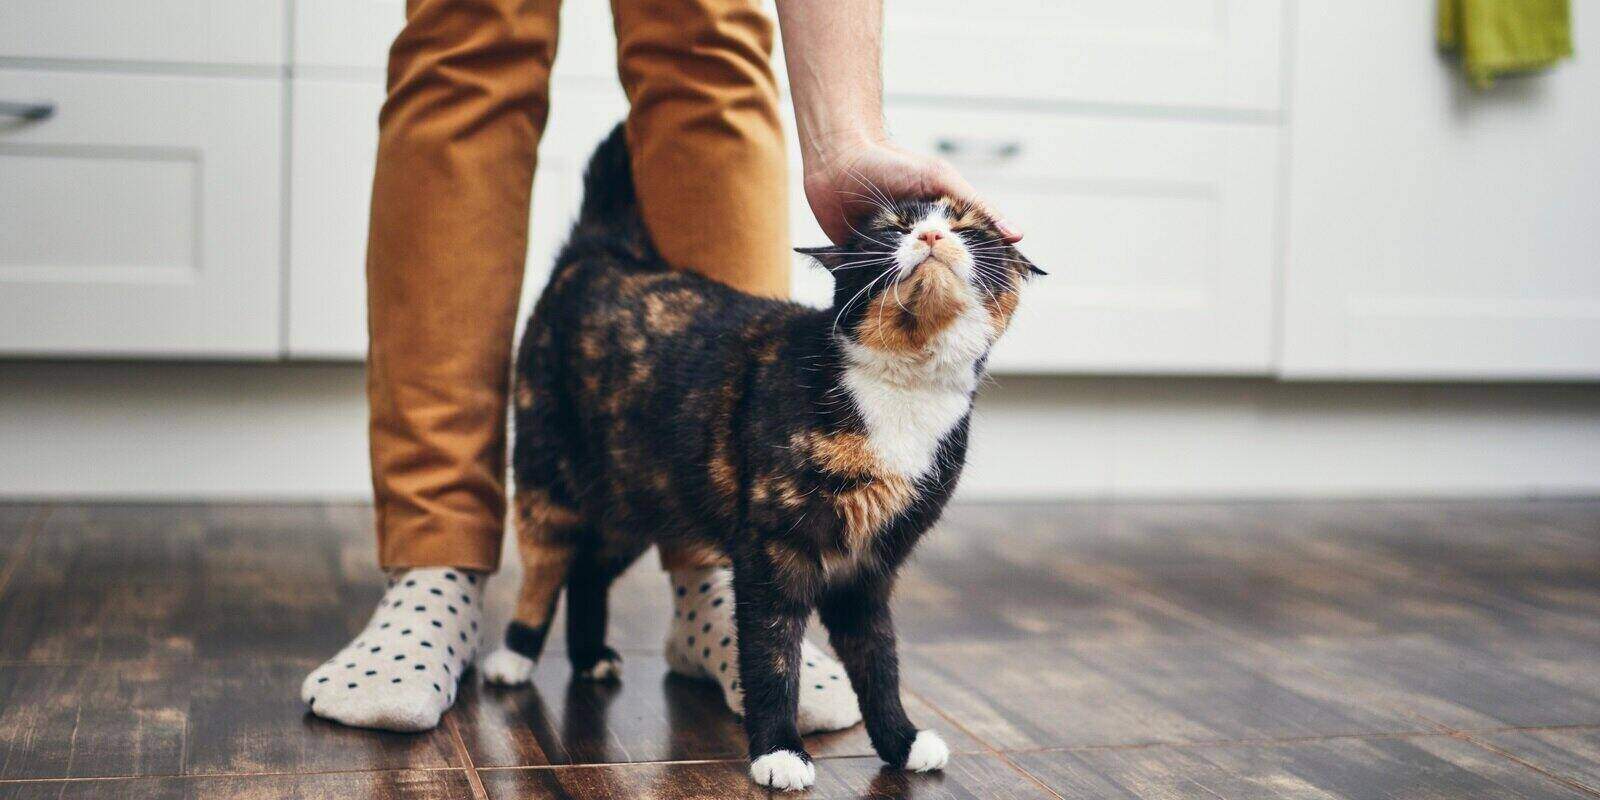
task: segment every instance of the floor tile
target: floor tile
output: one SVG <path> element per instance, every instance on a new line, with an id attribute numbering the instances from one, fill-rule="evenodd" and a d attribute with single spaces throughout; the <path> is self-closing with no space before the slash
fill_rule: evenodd
<path id="1" fill-rule="evenodd" d="M 1012 760 L 1064 797 L 1127 800 L 1135 798 L 1225 798 L 1229 800 L 1366 800 L 1373 797 L 1412 800 L 1563 800 L 1589 797 L 1523 766 L 1471 744 L 1443 736 L 1366 739 L 1340 739 L 1255 746 L 1163 747 L 1015 754 Z"/>
<path id="2" fill-rule="evenodd" d="M 481 767 L 744 758 L 748 751 L 741 721 L 728 711 L 716 686 L 671 675 L 658 654 L 625 655 L 623 681 L 617 685 L 572 682 L 565 659 L 547 659 L 538 668 L 532 688 L 507 689 L 475 683 L 463 691 L 454 715 L 474 764 Z M 813 756 L 870 756 L 874 753 L 862 725 L 843 731 L 807 737 L 807 747 Z M 965 735 L 915 697 L 906 698 L 907 712 L 917 724 L 938 729 L 956 752 L 983 750 L 980 743 Z"/>
<path id="3" fill-rule="evenodd" d="M 464 773 L 458 770 L 296 775 L 267 775 L 179 778 L 142 778 L 77 781 L 53 781 L 0 784 L 0 800 L 346 800 L 359 797 L 374 800 L 468 800 L 473 795 Z"/>
<path id="4" fill-rule="evenodd" d="M 546 769 L 484 770 L 481 774 L 490 800 L 519 800 L 633 798 L 656 800 L 731 800 L 777 796 L 757 787 L 750 779 L 744 761 L 682 764 L 654 764 Z M 849 798 L 944 800 L 1045 800 L 1054 796 L 994 755 L 956 755 L 942 773 L 911 774 L 887 768 L 874 758 L 818 759 L 817 782 L 807 793 L 793 795 L 811 800 L 842 800 Z"/>

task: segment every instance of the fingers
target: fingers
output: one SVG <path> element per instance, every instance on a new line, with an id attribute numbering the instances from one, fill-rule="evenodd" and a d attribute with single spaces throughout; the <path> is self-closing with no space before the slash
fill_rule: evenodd
<path id="1" fill-rule="evenodd" d="M 938 193 L 946 194 L 977 206 L 994 223 L 996 228 L 1008 243 L 1016 243 L 1024 237 L 1022 231 L 1006 220 L 994 207 L 987 203 L 953 165 L 942 159 L 932 159 L 933 169 L 930 183 L 934 184 Z"/>

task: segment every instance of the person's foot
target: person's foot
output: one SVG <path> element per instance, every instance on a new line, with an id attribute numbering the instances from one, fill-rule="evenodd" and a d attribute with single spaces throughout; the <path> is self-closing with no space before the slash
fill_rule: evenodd
<path id="1" fill-rule="evenodd" d="M 716 680 L 731 710 L 741 715 L 743 694 L 739 680 L 736 632 L 733 617 L 732 571 L 725 568 L 693 568 L 671 571 L 675 611 L 665 646 L 667 663 L 674 672 L 691 678 Z M 802 734 L 838 730 L 854 725 L 862 719 L 857 698 L 840 663 L 806 639 L 802 646 L 797 726 Z"/>
<path id="2" fill-rule="evenodd" d="M 478 650 L 485 576 L 453 568 L 418 568 L 394 575 L 367 628 L 334 657 L 311 672 L 303 682 L 301 696 L 315 715 L 351 726 L 406 732 L 424 731 L 436 726 L 443 712 L 453 704 L 463 671 L 472 664 Z"/>

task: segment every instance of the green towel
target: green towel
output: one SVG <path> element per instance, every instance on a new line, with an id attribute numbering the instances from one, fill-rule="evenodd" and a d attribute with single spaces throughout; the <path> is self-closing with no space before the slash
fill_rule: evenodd
<path id="1" fill-rule="evenodd" d="M 1490 87 L 1498 76 L 1547 68 L 1572 54 L 1569 0 L 1439 0 L 1437 40 L 1442 49 L 1457 54 L 1464 69 L 1474 84 L 1481 88 Z"/>

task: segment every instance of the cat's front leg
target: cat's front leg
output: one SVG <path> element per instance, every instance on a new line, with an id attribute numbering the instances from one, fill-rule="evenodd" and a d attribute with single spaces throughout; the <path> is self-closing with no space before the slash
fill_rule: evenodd
<path id="1" fill-rule="evenodd" d="M 942 769 L 948 761 L 949 749 L 933 730 L 918 730 L 905 714 L 900 695 L 897 644 L 889 608 L 891 579 L 875 576 L 863 576 L 854 583 L 834 589 L 823 598 L 819 609 L 822 621 L 829 631 L 831 644 L 844 665 L 859 699 L 868 734 L 876 751 L 887 764 L 918 772 Z"/>
<path id="2" fill-rule="evenodd" d="M 761 785 L 782 791 L 808 788 L 815 781 L 815 769 L 803 745 L 796 723 L 799 689 L 798 681 L 801 643 L 810 609 L 786 594 L 767 563 L 756 558 L 734 560 L 735 609 L 745 725 L 748 738 L 752 778 Z"/>

